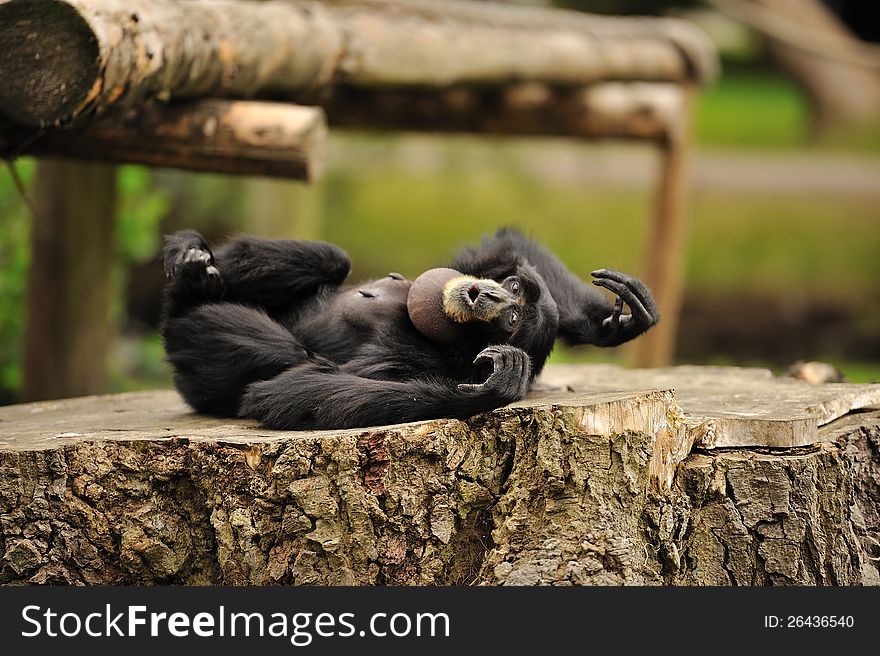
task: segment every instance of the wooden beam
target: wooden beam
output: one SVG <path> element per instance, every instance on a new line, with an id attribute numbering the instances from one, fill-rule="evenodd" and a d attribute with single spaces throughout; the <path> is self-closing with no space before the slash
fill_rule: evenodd
<path id="1" fill-rule="evenodd" d="M 0 157 L 13 157 L 27 154 L 137 164 L 230 174 L 282 177 L 310 181 L 315 181 L 323 170 L 327 129 L 323 109 L 276 103 L 208 99 L 171 106 L 155 105 L 136 114 L 110 115 L 80 128 L 48 128 L 40 130 L 18 126 L 0 127 Z"/>
<path id="2" fill-rule="evenodd" d="M 691 81 L 705 76 L 678 34 L 689 31 L 684 24 L 656 19 L 610 19 L 546 10 L 552 21 L 535 23 L 517 18 L 520 7 L 492 7 L 493 21 L 480 16 L 432 14 L 380 3 L 327 5 L 295 0 L 254 3 L 237 0 L 0 0 L 0 42 L 13 45 L 0 49 L 0 113 L 23 125 L 42 126 L 88 119 L 112 106 L 140 107 L 146 99 L 268 96 L 290 100 L 313 98 L 339 84 L 365 88 L 411 87 L 446 88 L 452 85 L 505 86 L 517 81 L 540 81 L 551 85 L 578 86 L 604 80 Z"/>
<path id="3" fill-rule="evenodd" d="M 579 11 L 566 11 L 537 6 L 512 5 L 509 1 L 465 0 L 322 0 L 322 4 L 359 12 L 367 11 L 391 13 L 417 17 L 431 21 L 456 21 L 468 24 L 489 26 L 511 30 L 529 29 L 546 31 L 573 30 L 600 40 L 628 40 L 634 37 L 657 39 L 674 44 L 688 63 L 690 81 L 705 85 L 715 79 L 720 71 L 718 58 L 713 44 L 707 35 L 688 21 L 667 17 L 602 15 Z M 630 54 L 639 55 L 637 49 Z"/>
<path id="4" fill-rule="evenodd" d="M 324 104 L 331 126 L 364 129 L 453 132 L 527 136 L 552 136 L 590 139 L 617 138 L 665 142 L 678 124 L 677 113 L 682 105 L 680 85 L 669 83 L 599 83 L 585 87 L 561 88 L 534 82 L 516 84 L 496 89 L 457 87 L 441 91 L 417 90 L 367 90 L 350 87 L 337 89 Z"/>

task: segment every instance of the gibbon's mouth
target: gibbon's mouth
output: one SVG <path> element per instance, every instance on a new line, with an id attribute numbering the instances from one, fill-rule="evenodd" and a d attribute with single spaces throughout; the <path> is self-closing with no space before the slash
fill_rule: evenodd
<path id="1" fill-rule="evenodd" d="M 480 289 L 477 283 L 473 283 L 467 291 L 466 296 L 468 304 L 473 307 L 480 294 Z"/>

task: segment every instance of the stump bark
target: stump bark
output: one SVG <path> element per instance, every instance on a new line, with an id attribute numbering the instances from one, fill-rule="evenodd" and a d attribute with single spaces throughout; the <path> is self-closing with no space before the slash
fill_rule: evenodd
<path id="1" fill-rule="evenodd" d="M 600 387 L 607 370 L 581 367 L 581 384 L 574 383 L 574 369 L 548 369 L 547 382 L 567 378 L 566 388 L 541 391 L 524 401 L 466 421 L 442 420 L 358 430 L 297 433 L 265 430 L 250 422 L 210 419 L 191 414 L 174 392 L 146 392 L 12 406 L 0 410 L 0 583 L 148 584 L 225 584 L 664 585 L 879 584 L 880 524 L 880 410 L 853 411 L 817 427 L 816 442 L 792 447 L 705 448 L 698 442 L 707 417 L 688 414 L 693 395 L 680 402 L 667 383 L 693 378 L 693 368 L 663 372 L 659 388 Z M 849 405 L 879 403 L 880 386 L 856 386 L 863 395 Z M 813 388 L 820 395 L 838 394 L 832 385 Z M 838 386 L 840 396 L 854 399 L 852 386 Z M 783 382 L 779 394 L 794 392 Z"/>

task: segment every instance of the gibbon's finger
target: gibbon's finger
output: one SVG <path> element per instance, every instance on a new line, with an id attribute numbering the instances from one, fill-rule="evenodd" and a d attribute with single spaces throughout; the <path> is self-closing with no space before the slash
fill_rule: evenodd
<path id="1" fill-rule="evenodd" d="M 470 394 L 479 393 L 486 389 L 486 383 L 474 384 L 466 384 L 458 384 L 457 389 L 461 392 L 466 394 Z"/>
<path id="2" fill-rule="evenodd" d="M 185 252 L 183 259 L 183 263 L 198 262 L 209 263 L 211 260 L 211 254 L 203 250 L 196 248 L 190 248 Z"/>
<path id="3" fill-rule="evenodd" d="M 476 366 L 477 365 L 490 362 L 492 359 L 490 355 L 489 355 L 482 352 L 473 360 L 472 365 Z"/>
<path id="4" fill-rule="evenodd" d="M 610 326 L 616 329 L 619 327 L 620 323 L 623 305 L 623 300 L 619 295 L 617 298 L 611 315 L 607 317 L 602 321 L 603 325 Z"/>
<path id="5" fill-rule="evenodd" d="M 618 296 L 615 302 L 615 305 L 611 317 L 612 321 L 615 325 L 619 323 L 619 320 L 622 312 L 623 304 L 623 299 Z"/>
<path id="6" fill-rule="evenodd" d="M 648 289 L 641 280 L 626 273 L 611 269 L 600 269 L 590 273 L 594 278 L 602 278 L 612 280 L 626 285 L 635 293 L 641 297 L 650 297 L 651 295 Z"/>
<path id="7" fill-rule="evenodd" d="M 639 279 L 623 272 L 611 269 L 599 269 L 590 273 L 595 278 L 600 278 L 612 280 L 629 286 L 635 292 L 637 292 L 639 287 L 646 289 Z"/>
<path id="8" fill-rule="evenodd" d="M 599 269 L 590 274 L 597 278 L 613 280 L 628 286 L 655 320 L 659 318 L 653 296 L 645 284 L 639 279 L 622 272 L 610 269 Z"/>
<path id="9" fill-rule="evenodd" d="M 653 318 L 644 306 L 639 298 L 625 284 L 607 279 L 601 278 L 593 281 L 593 284 L 605 288 L 619 296 L 630 308 L 633 315 L 644 321 L 649 321 Z"/>
<path id="10" fill-rule="evenodd" d="M 483 383 L 463 383 L 458 385 L 459 391 L 466 393 L 474 393 L 481 392 L 490 388 L 497 378 L 503 366 L 503 352 L 496 347 L 487 347 L 480 352 L 474 360 L 473 365 L 492 362 L 492 371 Z"/>
<path id="11" fill-rule="evenodd" d="M 531 360 L 527 354 L 521 358 L 520 373 L 520 377 L 528 381 L 531 375 Z"/>
<path id="12" fill-rule="evenodd" d="M 472 364 L 475 365 L 492 361 L 493 365 L 497 365 L 497 359 L 500 355 L 500 349 L 494 346 L 490 346 L 483 349 L 474 360 Z"/>
<path id="13" fill-rule="evenodd" d="M 483 383 L 462 383 L 457 385 L 458 390 L 463 393 L 468 393 L 477 394 L 485 392 L 492 389 L 498 376 L 497 371 L 494 371 Z"/>

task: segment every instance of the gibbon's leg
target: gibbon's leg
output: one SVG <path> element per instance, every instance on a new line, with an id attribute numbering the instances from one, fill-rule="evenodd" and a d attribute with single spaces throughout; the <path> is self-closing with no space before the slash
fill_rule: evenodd
<path id="1" fill-rule="evenodd" d="M 501 262 L 524 261 L 534 266 L 543 278 L 559 309 L 559 335 L 569 344 L 591 344 L 601 346 L 615 346 L 634 338 L 644 332 L 659 320 L 659 313 L 650 291 L 641 281 L 627 274 L 608 269 L 600 269 L 592 272 L 594 285 L 606 288 L 618 297 L 613 301 L 576 277 L 545 247 L 514 230 L 504 229 L 475 249 L 466 250 L 453 262 L 453 268 L 474 275 L 491 275 Z M 626 314 L 622 312 L 624 302 L 631 311 Z"/>
<path id="2" fill-rule="evenodd" d="M 474 364 L 491 366 L 491 372 L 483 383 L 473 384 L 438 377 L 415 379 L 403 382 L 369 379 L 350 374 L 328 362 L 312 362 L 291 368 L 272 379 L 250 385 L 244 395 L 239 412 L 240 416 L 256 418 L 268 427 L 277 429 L 346 428 L 392 424 L 445 417 L 464 418 L 500 407 L 524 397 L 528 389 L 530 374 L 529 356 L 523 351 L 510 345 L 490 346 L 479 354 Z"/>
<path id="3" fill-rule="evenodd" d="M 243 236 L 212 252 L 200 234 L 194 231 L 182 231 L 167 237 L 164 252 L 165 271 L 171 282 L 168 287 L 166 313 L 170 316 L 181 314 L 190 306 L 201 303 L 222 300 L 263 307 L 270 311 L 287 309 L 305 298 L 310 298 L 324 290 L 335 289 L 344 281 L 350 269 L 349 257 L 338 247 L 329 243 L 289 240 L 272 240 Z"/>
<path id="4" fill-rule="evenodd" d="M 236 416 L 245 386 L 257 381 L 271 379 L 283 371 L 309 359 L 306 350 L 290 332 L 259 309 L 232 303 L 208 303 L 193 308 L 183 314 L 168 317 L 161 328 L 168 360 L 174 368 L 174 382 L 181 395 L 196 411 L 223 416 Z"/>

